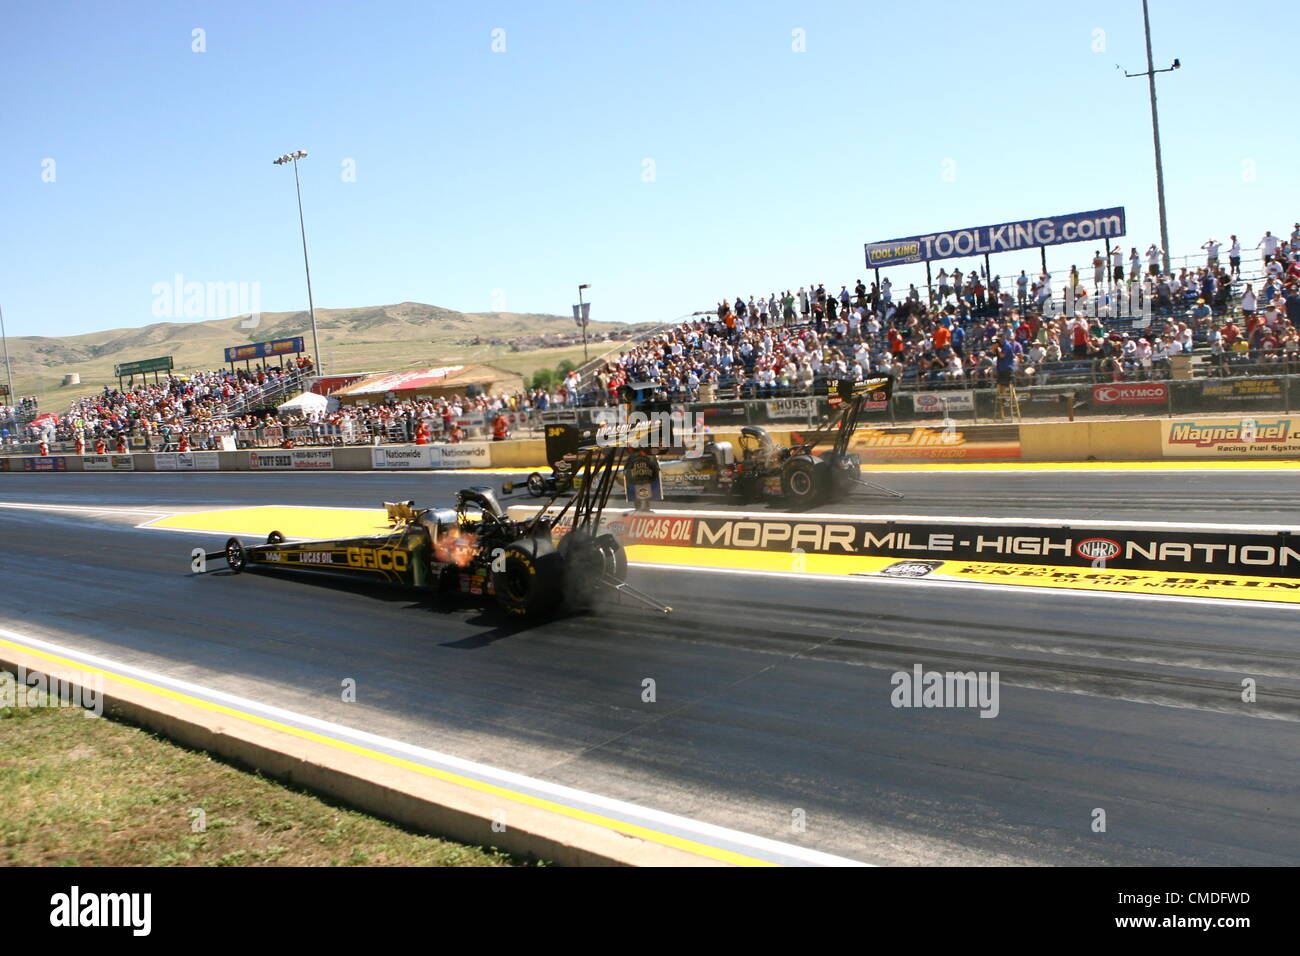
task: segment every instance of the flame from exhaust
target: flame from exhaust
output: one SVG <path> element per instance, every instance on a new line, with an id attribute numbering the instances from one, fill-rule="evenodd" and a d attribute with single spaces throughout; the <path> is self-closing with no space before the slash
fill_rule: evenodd
<path id="1" fill-rule="evenodd" d="M 478 541 L 476 536 L 458 531 L 451 531 L 438 538 L 434 544 L 434 551 L 436 559 L 440 562 L 453 564 L 462 568 L 468 566 L 478 552 Z"/>

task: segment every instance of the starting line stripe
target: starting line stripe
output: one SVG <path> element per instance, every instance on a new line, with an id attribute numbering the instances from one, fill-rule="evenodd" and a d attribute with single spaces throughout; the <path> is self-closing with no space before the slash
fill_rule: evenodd
<path id="1" fill-rule="evenodd" d="M 0 628 L 0 646 L 28 653 L 72 671 L 90 672 L 108 680 L 214 713 L 221 714 L 456 785 L 721 862 L 744 866 L 776 866 L 784 864 L 862 866 L 860 862 L 607 798 L 446 755 L 152 673 Z M 681 833 L 714 839 L 710 844 Z M 582 808 L 584 804 L 609 812 L 601 813 Z M 663 823 L 662 830 L 645 824 Z M 757 851 L 758 856 L 739 850 Z"/>

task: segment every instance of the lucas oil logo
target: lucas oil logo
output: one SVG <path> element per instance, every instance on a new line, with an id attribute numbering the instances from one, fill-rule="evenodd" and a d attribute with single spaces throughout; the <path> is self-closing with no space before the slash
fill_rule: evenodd
<path id="1" fill-rule="evenodd" d="M 1117 557 L 1121 551 L 1121 547 L 1119 543 L 1113 540 L 1105 538 L 1089 538 L 1079 542 L 1076 547 L 1076 552 L 1080 557 L 1090 560 L 1107 560 Z"/>

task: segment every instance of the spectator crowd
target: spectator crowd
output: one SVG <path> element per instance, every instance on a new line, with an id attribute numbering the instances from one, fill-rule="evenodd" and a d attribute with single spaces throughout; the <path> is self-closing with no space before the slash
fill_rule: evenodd
<path id="1" fill-rule="evenodd" d="M 614 402 L 620 385 L 629 384 L 660 401 L 743 397 L 766 398 L 809 393 L 822 381 L 885 373 L 916 387 L 971 387 L 1013 378 L 1021 384 L 1042 384 L 1061 372 L 1108 380 L 1169 378 L 1174 357 L 1199 352 L 1209 356 L 1211 374 L 1228 374 L 1236 365 L 1255 370 L 1300 370 L 1300 222 L 1287 240 L 1267 232 L 1256 246 L 1261 255 L 1258 273 L 1245 282 L 1241 270 L 1242 246 L 1235 235 L 1227 245 L 1212 239 L 1202 246 L 1206 264 L 1163 272 L 1163 251 L 1153 244 L 1140 256 L 1136 247 L 1094 253 L 1091 283 L 1072 266 L 1057 297 L 1049 272 L 1032 279 L 1023 272 L 1010 283 L 979 270 L 941 269 L 929 289 L 910 286 L 900 297 L 887 277 L 879 284 L 830 287 L 820 283 L 782 292 L 721 302 L 707 318 L 697 317 L 636 344 L 596 371 L 585 398 L 602 404 Z"/>

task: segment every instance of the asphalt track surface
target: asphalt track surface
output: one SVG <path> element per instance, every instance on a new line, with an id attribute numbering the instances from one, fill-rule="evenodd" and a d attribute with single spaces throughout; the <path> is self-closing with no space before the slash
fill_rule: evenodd
<path id="1" fill-rule="evenodd" d="M 523 627 L 475 604 L 276 573 L 192 576 L 187 565 L 191 546 L 218 547 L 221 536 L 136 529 L 149 515 L 0 508 L 0 623 L 14 630 L 282 707 L 562 784 L 873 863 L 1300 864 L 1300 643 L 1292 609 L 1201 601 L 869 580 L 809 580 L 634 568 L 630 580 L 678 608 L 668 619 L 625 607 Z M 863 494 L 840 511 L 1288 524 L 1300 475 L 1281 473 L 1049 474 L 881 475 L 909 495 L 902 503 Z M 74 475 L 0 475 L 0 501 L 156 511 L 277 503 L 364 507 L 399 498 L 440 505 L 462 484 L 497 484 L 508 476 L 406 474 L 250 475 Z M 1001 682 L 999 714 L 983 720 L 974 709 L 894 708 L 890 677 L 919 663 L 927 670 L 998 671 Z M 340 702 L 340 681 L 357 680 L 358 703 Z M 1242 679 L 1258 681 L 1258 702 L 1241 703 Z M 656 681 L 657 702 L 642 702 L 643 679 Z M 1093 832 L 1096 809 L 1105 810 L 1106 832 Z"/>

